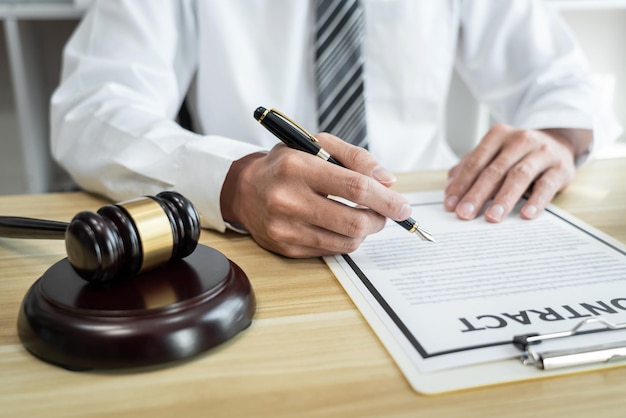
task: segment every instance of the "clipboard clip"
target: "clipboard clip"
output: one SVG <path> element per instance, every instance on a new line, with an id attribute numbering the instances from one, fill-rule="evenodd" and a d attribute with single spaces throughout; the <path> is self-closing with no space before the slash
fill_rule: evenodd
<path id="1" fill-rule="evenodd" d="M 614 324 L 599 317 L 583 320 L 570 330 L 566 331 L 544 334 L 534 334 L 518 335 L 513 338 L 513 344 L 523 352 L 520 359 L 524 365 L 533 366 L 542 370 L 547 370 L 601 363 L 606 363 L 615 361 L 626 360 L 626 341 L 621 341 L 578 348 L 557 350 L 540 352 L 533 347 L 543 341 L 600 331 L 608 331 L 626 329 L 626 323 Z M 601 324 L 605 328 L 583 331 L 581 328 L 594 324 Z"/>

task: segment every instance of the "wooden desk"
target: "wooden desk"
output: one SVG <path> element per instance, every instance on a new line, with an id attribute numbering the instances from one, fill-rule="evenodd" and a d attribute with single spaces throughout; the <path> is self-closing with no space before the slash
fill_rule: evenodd
<path id="1" fill-rule="evenodd" d="M 263 251 L 248 237 L 204 231 L 200 242 L 220 250 L 247 272 L 257 295 L 258 310 L 252 326 L 230 342 L 195 359 L 175 366 L 132 373 L 118 372 L 70 372 L 39 361 L 25 351 L 16 334 L 17 313 L 23 296 L 34 281 L 52 264 L 65 256 L 63 242 L 0 239 L 0 417 L 90 417 L 94 416 L 139 417 L 206 416 L 211 417 L 280 416 L 481 416 L 624 416 L 626 412 L 626 368 L 511 384 L 429 397 L 413 392 L 392 360 L 321 259 L 291 260 Z M 626 243 L 626 159 L 594 161 L 580 170 L 573 185 L 555 199 L 557 205 Z M 95 210 L 106 203 L 85 193 L 0 197 L 0 215 L 21 215 L 67 221 L 79 210 Z M 397 190 L 402 191 L 440 189 L 445 183 L 445 172 L 428 172 L 401 175 Z"/>

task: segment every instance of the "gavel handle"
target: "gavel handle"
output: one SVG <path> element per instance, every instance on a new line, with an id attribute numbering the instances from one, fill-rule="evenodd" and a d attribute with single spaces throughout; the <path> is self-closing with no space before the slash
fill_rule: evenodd
<path id="1" fill-rule="evenodd" d="M 68 223 L 55 221 L 29 218 L 8 216 L 0 216 L 0 237 L 17 238 L 44 239 L 65 239 L 65 232 L 69 225 Z"/>

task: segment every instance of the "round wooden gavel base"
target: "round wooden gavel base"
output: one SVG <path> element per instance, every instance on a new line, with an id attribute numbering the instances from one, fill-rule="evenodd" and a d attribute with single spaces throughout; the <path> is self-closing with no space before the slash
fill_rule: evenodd
<path id="1" fill-rule="evenodd" d="M 127 281 L 105 285 L 89 283 L 76 274 L 66 258 L 51 266 L 29 289 L 22 304 L 18 319 L 18 334 L 23 344 L 31 353 L 47 362 L 72 370 L 131 368 L 158 365 L 195 356 L 231 338 L 250 325 L 256 306 L 253 290 L 247 277 L 241 269 L 219 252 L 207 246 L 199 245 L 194 252 L 184 259 L 141 274 Z"/>

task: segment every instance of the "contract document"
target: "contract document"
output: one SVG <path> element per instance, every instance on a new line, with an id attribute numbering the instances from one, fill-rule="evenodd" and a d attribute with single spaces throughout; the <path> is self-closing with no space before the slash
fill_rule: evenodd
<path id="1" fill-rule="evenodd" d="M 513 359 L 520 370 L 528 367 L 519 363 L 520 351 L 512 342 L 516 335 L 555 333 L 571 329 L 585 319 L 600 317 L 613 323 L 626 323 L 626 249 L 624 245 L 554 207 L 549 207 L 534 221 L 523 220 L 518 216 L 521 204 L 500 224 L 487 223 L 481 215 L 472 221 L 463 221 L 443 209 L 443 192 L 406 194 L 413 207 L 413 216 L 437 239 L 436 243 L 422 241 L 390 220 L 382 231 L 367 238 L 357 250 L 350 254 L 324 258 L 328 265 L 410 381 L 416 375 L 420 383 L 439 373 L 453 377 L 451 370 L 468 367 L 478 373 L 484 364 Z M 626 341 L 626 330 L 594 333 L 593 326 L 590 332 L 554 343 L 557 348 Z M 538 373 L 526 370 L 512 373 L 509 377 L 479 378 L 478 384 L 520 379 Z"/>

